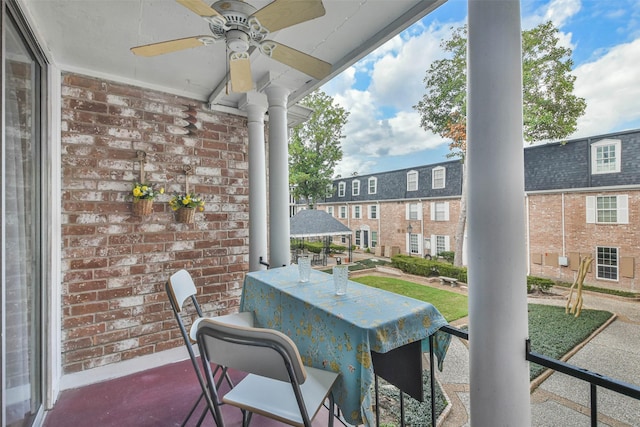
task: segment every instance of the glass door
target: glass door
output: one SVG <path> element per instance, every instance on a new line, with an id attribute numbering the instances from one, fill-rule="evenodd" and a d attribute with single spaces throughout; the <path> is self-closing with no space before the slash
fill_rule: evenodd
<path id="1" fill-rule="evenodd" d="M 2 378 L 3 406 L 3 426 L 31 426 L 42 405 L 42 311 L 41 244 L 41 217 L 40 154 L 41 150 L 40 123 L 41 89 L 40 84 L 41 68 L 7 8 L 2 33 L 5 47 L 3 81 L 3 102 L 2 187 L 0 191 L 2 198 L 2 240 L 1 257 L 3 274 L 2 279 L 2 330 L 4 338 L 2 348 L 3 374 Z"/>

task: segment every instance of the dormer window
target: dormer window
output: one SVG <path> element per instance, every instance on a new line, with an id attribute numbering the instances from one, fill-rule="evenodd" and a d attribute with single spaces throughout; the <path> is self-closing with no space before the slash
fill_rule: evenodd
<path id="1" fill-rule="evenodd" d="M 368 179 L 368 194 L 376 194 L 377 192 L 377 178 L 373 177 L 372 177 Z"/>
<path id="2" fill-rule="evenodd" d="M 344 197 L 345 195 L 346 182 L 340 182 L 338 185 L 338 197 Z"/>
<path id="3" fill-rule="evenodd" d="M 591 164 L 592 174 L 619 173 L 621 170 L 621 140 L 605 139 L 604 140 L 591 144 Z"/>
<path id="4" fill-rule="evenodd" d="M 445 188 L 446 182 L 446 169 L 443 167 L 435 167 L 432 171 L 432 189 L 441 189 Z"/>
<path id="5" fill-rule="evenodd" d="M 417 191 L 418 189 L 418 172 L 416 171 L 409 171 L 407 174 L 407 191 Z"/>
<path id="6" fill-rule="evenodd" d="M 359 180 L 355 180 L 353 181 L 352 182 L 352 196 L 358 196 L 360 193 L 360 182 Z"/>

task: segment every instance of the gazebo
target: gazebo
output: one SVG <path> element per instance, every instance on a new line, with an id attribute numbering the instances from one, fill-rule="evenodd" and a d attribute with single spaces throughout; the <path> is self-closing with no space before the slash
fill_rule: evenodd
<path id="1" fill-rule="evenodd" d="M 300 211 L 290 218 L 290 239 L 298 239 L 304 242 L 305 239 L 316 238 L 322 238 L 324 242 L 324 249 L 319 257 L 314 257 L 313 263 L 327 265 L 327 255 L 329 254 L 331 241 L 334 236 L 348 236 L 348 259 L 352 260 L 352 232 L 349 228 L 325 211 L 312 209 L 308 209 Z M 295 262 L 299 252 L 298 250 L 292 251 L 292 262 Z"/>

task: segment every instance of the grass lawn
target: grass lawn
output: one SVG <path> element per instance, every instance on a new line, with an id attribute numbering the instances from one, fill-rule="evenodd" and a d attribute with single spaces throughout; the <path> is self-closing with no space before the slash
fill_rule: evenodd
<path id="1" fill-rule="evenodd" d="M 371 276 L 364 276 L 350 279 L 352 280 L 373 287 L 382 289 L 416 299 L 428 302 L 435 306 L 447 321 L 451 322 L 464 317 L 468 316 L 468 297 L 464 295 L 417 284 L 410 282 L 394 278 Z"/>
<path id="2" fill-rule="evenodd" d="M 559 359 L 588 337 L 611 317 L 612 313 L 600 310 L 583 310 L 578 318 L 565 313 L 564 307 L 535 304 L 529 304 L 529 334 L 532 350 L 538 353 L 554 358 Z M 467 296 L 456 293 L 418 284 L 395 278 L 372 276 L 363 276 L 352 280 L 371 286 L 425 301 L 434 305 L 449 322 L 468 316 L 468 301 Z M 530 376 L 532 380 L 543 372 L 545 368 L 532 363 Z"/>

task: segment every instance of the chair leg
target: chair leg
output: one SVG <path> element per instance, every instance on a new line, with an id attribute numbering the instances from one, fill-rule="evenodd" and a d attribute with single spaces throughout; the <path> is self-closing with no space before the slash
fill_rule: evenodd
<path id="1" fill-rule="evenodd" d="M 333 393 L 329 393 L 329 413 L 330 411 L 329 418 L 329 427 L 333 427 L 334 425 L 334 417 L 335 403 Z"/>
<path id="2" fill-rule="evenodd" d="M 181 427 L 185 427 L 188 421 L 191 417 L 193 413 L 194 413 L 196 409 L 203 397 L 203 393 L 201 393 L 199 397 L 193 406 L 181 425 Z"/>
<path id="3" fill-rule="evenodd" d="M 253 413 L 249 411 L 243 410 L 242 409 L 243 419 L 243 427 L 249 427 Z"/>

